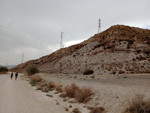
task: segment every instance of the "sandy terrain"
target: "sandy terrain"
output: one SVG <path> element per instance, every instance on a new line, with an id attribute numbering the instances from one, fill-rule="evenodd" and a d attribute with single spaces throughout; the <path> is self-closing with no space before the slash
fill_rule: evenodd
<path id="1" fill-rule="evenodd" d="M 71 112 L 74 108 L 78 108 L 82 113 L 89 113 L 89 111 L 85 106 L 95 106 L 99 107 L 101 106 L 105 108 L 107 113 L 122 113 L 129 104 L 128 105 L 129 100 L 130 100 L 138 94 L 142 94 L 145 95 L 145 99 L 150 99 L 150 76 L 146 74 L 138 75 L 121 75 L 117 76 L 113 75 L 103 75 L 92 76 L 94 75 L 87 76 L 83 75 L 51 74 L 45 74 L 41 73 L 37 75 L 42 76 L 45 80 L 49 81 L 53 81 L 56 83 L 61 83 L 63 86 L 70 85 L 71 83 L 75 83 L 80 86 L 88 86 L 92 88 L 95 93 L 92 97 L 92 100 L 91 100 L 85 104 L 74 103 L 70 103 L 69 101 L 73 101 L 75 99 L 66 98 L 65 100 L 58 95 L 61 93 L 56 93 L 56 91 L 54 90 L 47 93 L 44 93 L 39 90 L 35 90 L 36 88 L 37 87 L 32 87 L 29 83 L 28 78 L 19 76 L 19 78 L 16 82 L 13 78 L 13 80 L 10 80 L 10 76 L 8 75 L 1 75 L 0 78 L 0 113 L 71 113 Z M 51 97 L 46 96 L 51 94 Z"/>
<path id="2" fill-rule="evenodd" d="M 50 98 L 46 96 L 46 94 L 39 91 L 37 91 L 32 87 L 31 86 L 28 82 L 19 78 L 19 79 L 15 81 L 14 79 L 12 80 L 11 80 L 9 75 L 8 74 L 6 75 L 1 75 L 0 78 L 0 113 L 67 113 L 61 105 L 56 105 Z"/>
<path id="3" fill-rule="evenodd" d="M 93 76 L 93 75 L 88 76 L 82 75 L 69 75 L 61 74 L 63 75 L 57 74 L 50 74 L 52 75 L 46 74 L 40 74 L 45 80 L 49 81 L 53 81 L 56 83 L 60 83 L 64 85 L 68 85 L 72 83 L 75 83 L 80 86 L 88 86 L 92 88 L 95 93 L 92 97 L 92 100 L 85 104 L 85 106 L 101 106 L 105 108 L 108 113 L 122 113 L 129 104 L 129 101 L 139 94 L 144 95 L 145 99 L 150 99 L 150 89 L 149 91 L 150 85 L 150 75 L 146 74 L 126 75 L 102 75 Z M 81 107 L 80 106 L 82 113 L 88 113 L 83 111 Z"/>

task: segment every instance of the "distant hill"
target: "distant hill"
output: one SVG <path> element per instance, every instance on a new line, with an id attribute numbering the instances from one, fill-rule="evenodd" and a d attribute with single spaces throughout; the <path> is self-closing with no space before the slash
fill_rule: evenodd
<path id="1" fill-rule="evenodd" d="M 7 68 L 11 69 L 12 68 L 16 66 L 17 65 L 8 65 Z"/>
<path id="2" fill-rule="evenodd" d="M 150 30 L 137 28 L 136 27 L 132 27 L 121 25 L 114 25 L 108 29 L 98 34 L 96 34 L 87 40 L 81 43 L 65 48 L 60 49 L 49 55 L 41 57 L 41 58 L 34 60 L 29 61 L 19 65 L 12 69 L 12 70 L 16 71 L 20 71 L 23 72 L 28 65 L 31 64 L 37 65 L 39 69 L 41 72 L 56 73 L 65 73 L 82 74 L 87 70 L 91 70 L 96 74 L 100 74 L 131 73 L 149 73 L 150 71 Z"/>
<path id="3" fill-rule="evenodd" d="M 10 69 L 16 66 L 17 65 L 10 65 L 6 66 L 0 65 L 0 67 L 8 67 L 6 68 Z"/>

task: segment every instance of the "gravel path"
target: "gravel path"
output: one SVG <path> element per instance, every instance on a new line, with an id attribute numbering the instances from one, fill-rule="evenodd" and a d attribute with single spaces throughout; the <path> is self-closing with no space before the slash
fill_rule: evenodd
<path id="1" fill-rule="evenodd" d="M 50 98 L 46 96 L 46 94 L 39 91 L 37 91 L 32 87 L 31 86 L 28 82 L 19 78 L 17 79 L 19 80 L 12 80 L 10 79 L 10 75 L 6 74 L 8 75 L 0 75 L 0 113 L 66 113 L 66 112 L 62 106 L 58 105 L 55 104 Z"/>

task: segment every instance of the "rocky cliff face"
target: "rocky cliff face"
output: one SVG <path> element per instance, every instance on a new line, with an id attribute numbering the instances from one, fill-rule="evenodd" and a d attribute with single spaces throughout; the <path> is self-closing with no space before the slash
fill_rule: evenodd
<path id="1" fill-rule="evenodd" d="M 70 73 L 81 74 L 86 70 L 93 70 L 94 74 L 108 74 L 113 73 L 111 74 L 120 73 L 149 73 L 150 71 L 150 30 L 148 30 L 132 27 L 121 25 L 116 25 L 111 27 L 105 31 L 99 34 L 97 34 L 85 41 L 79 44 L 71 46 L 70 47 L 61 49 L 49 55 L 40 58 L 36 60 L 29 61 L 23 64 L 19 65 L 12 69 L 14 71 L 18 70 L 23 71 L 27 65 L 32 64 L 36 65 L 38 66 L 40 71 L 42 72 L 55 73 Z"/>

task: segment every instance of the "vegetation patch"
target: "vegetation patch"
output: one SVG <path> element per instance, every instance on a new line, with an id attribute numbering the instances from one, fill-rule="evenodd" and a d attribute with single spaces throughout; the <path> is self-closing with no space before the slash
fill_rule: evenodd
<path id="1" fill-rule="evenodd" d="M 61 92 L 56 92 L 53 94 L 59 94 Z"/>
<path id="2" fill-rule="evenodd" d="M 51 97 L 53 97 L 53 95 L 47 94 L 46 95 L 46 96 Z"/>
<path id="3" fill-rule="evenodd" d="M 35 90 L 42 90 L 42 88 L 38 88 Z"/>
<path id="4" fill-rule="evenodd" d="M 42 89 L 42 92 L 48 92 L 49 91 L 47 87 L 48 86 L 44 86 Z"/>
<path id="5" fill-rule="evenodd" d="M 90 111 L 90 113 L 104 113 L 105 112 L 105 108 L 101 107 L 88 107 L 88 108 Z"/>
<path id="6" fill-rule="evenodd" d="M 55 87 L 56 91 L 61 92 L 62 92 L 62 85 L 59 83 L 55 85 Z"/>
<path id="7" fill-rule="evenodd" d="M 40 82 L 43 80 L 40 76 L 36 75 L 34 75 L 30 77 L 31 81 Z"/>
<path id="8" fill-rule="evenodd" d="M 3 73 L 1 74 L 6 73 L 8 72 L 8 68 L 6 67 L 0 67 L 0 73 Z"/>
<path id="9" fill-rule="evenodd" d="M 129 106 L 125 111 L 124 113 L 150 113 L 150 100 L 144 100 L 144 96 L 142 95 L 136 95 L 135 98 L 134 98 L 129 102 Z"/>
<path id="10" fill-rule="evenodd" d="M 33 86 L 36 86 L 36 82 L 32 80 L 33 81 L 28 82 Z"/>
<path id="11" fill-rule="evenodd" d="M 75 98 L 78 102 L 83 103 L 85 103 L 91 99 L 91 95 L 93 94 L 92 89 L 89 87 L 84 87 L 86 86 L 82 87 L 78 89 L 76 89 L 75 94 Z"/>
<path id="12" fill-rule="evenodd" d="M 26 67 L 26 72 L 28 75 L 32 75 L 39 72 L 39 71 L 37 67 L 38 66 L 32 65 L 30 65 Z"/>
<path id="13" fill-rule="evenodd" d="M 85 86 L 80 88 L 80 87 L 73 83 L 74 84 L 69 85 L 65 87 L 65 94 L 59 95 L 64 98 L 67 97 L 74 98 L 80 103 L 86 103 L 89 99 L 90 101 L 91 96 L 93 93 L 92 89 L 89 87 L 85 87 Z"/>
<path id="14" fill-rule="evenodd" d="M 78 88 L 79 90 L 79 88 L 76 84 L 72 83 L 72 84 L 65 87 L 65 93 L 67 97 L 74 98 L 75 97 L 75 93 Z"/>
<path id="15" fill-rule="evenodd" d="M 81 113 L 81 112 L 78 108 L 74 108 L 72 112 L 73 113 Z"/>
<path id="16" fill-rule="evenodd" d="M 54 89 L 55 88 L 50 88 L 49 91 L 53 91 Z"/>
<path id="17" fill-rule="evenodd" d="M 48 84 L 48 88 L 55 88 L 55 82 L 49 82 Z"/>

